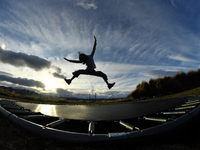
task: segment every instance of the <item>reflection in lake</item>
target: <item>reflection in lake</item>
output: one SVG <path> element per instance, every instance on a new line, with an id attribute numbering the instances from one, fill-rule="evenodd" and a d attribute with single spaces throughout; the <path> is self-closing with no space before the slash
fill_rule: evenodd
<path id="1" fill-rule="evenodd" d="M 56 105 L 51 105 L 39 104 L 35 110 L 35 112 L 40 112 L 46 115 L 57 116 L 56 107 Z"/>

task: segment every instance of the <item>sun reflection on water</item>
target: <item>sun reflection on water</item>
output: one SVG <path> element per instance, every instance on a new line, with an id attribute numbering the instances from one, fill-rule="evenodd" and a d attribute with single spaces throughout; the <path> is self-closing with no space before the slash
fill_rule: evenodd
<path id="1" fill-rule="evenodd" d="M 46 115 L 57 116 L 56 107 L 55 105 L 51 105 L 39 104 L 35 110 L 35 112 L 41 112 L 41 113 Z"/>

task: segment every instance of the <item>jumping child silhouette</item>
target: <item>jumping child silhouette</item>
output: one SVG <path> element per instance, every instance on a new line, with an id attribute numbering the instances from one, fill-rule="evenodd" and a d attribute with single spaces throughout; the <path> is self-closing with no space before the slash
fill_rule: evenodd
<path id="1" fill-rule="evenodd" d="M 94 37 L 94 44 L 92 52 L 90 55 L 85 55 L 87 54 L 81 53 L 79 51 L 79 60 L 70 60 L 66 58 L 63 58 L 66 60 L 73 63 L 81 63 L 86 64 L 87 68 L 84 70 L 78 70 L 72 73 L 73 75 L 74 76 L 70 79 L 65 79 L 67 78 L 63 79 L 70 85 L 70 84 L 75 77 L 77 77 L 82 74 L 88 75 L 92 75 L 100 77 L 102 77 L 105 82 L 110 90 L 115 84 L 116 83 L 108 83 L 108 80 L 107 75 L 100 71 L 95 71 L 96 65 L 95 65 L 93 57 L 95 52 L 96 48 L 97 41 L 95 35 Z"/>

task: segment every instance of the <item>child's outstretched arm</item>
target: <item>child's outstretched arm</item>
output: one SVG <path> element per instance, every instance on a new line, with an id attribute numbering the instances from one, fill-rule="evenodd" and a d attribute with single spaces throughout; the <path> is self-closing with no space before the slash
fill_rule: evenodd
<path id="1" fill-rule="evenodd" d="M 78 60 L 70 60 L 64 57 L 65 60 L 73 63 L 82 63 Z"/>
<path id="2" fill-rule="evenodd" d="M 91 55 L 93 58 L 96 48 L 97 41 L 95 35 L 94 38 L 95 39 L 93 49 Z"/>

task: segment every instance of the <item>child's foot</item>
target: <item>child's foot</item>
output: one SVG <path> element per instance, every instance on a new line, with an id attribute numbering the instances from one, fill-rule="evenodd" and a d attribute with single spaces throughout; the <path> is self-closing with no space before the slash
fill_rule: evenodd
<path id="1" fill-rule="evenodd" d="M 63 79 L 68 83 L 69 86 L 71 82 L 71 80 L 69 79 L 65 79 L 67 78 Z"/>
<path id="2" fill-rule="evenodd" d="M 115 82 L 111 84 L 108 84 L 108 88 L 111 89 L 115 84 Z"/>

